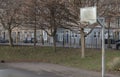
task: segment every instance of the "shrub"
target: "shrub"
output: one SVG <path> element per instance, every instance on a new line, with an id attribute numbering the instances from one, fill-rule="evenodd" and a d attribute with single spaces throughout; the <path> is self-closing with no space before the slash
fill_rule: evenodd
<path id="1" fill-rule="evenodd" d="M 117 57 L 113 58 L 109 63 L 108 61 L 107 65 L 110 70 L 120 71 L 120 57 Z"/>

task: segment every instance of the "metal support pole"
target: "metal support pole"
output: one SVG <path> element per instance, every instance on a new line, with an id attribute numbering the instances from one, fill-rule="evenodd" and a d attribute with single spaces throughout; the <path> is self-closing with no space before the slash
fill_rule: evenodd
<path id="1" fill-rule="evenodd" d="M 104 38 L 105 26 L 104 25 L 105 21 L 104 23 L 104 18 L 100 19 L 102 20 L 98 19 L 98 23 L 102 26 L 102 77 L 105 77 L 105 44 L 104 41 L 105 43 Z"/>
<path id="2" fill-rule="evenodd" d="M 102 77 L 105 77 L 105 50 L 104 37 L 104 29 L 105 31 L 104 26 L 102 26 Z"/>

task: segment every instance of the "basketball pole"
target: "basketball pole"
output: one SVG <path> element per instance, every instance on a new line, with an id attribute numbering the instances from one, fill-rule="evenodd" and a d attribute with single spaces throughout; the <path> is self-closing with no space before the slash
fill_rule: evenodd
<path id="1" fill-rule="evenodd" d="M 96 6 L 94 7 L 90 7 L 80 8 L 80 14 L 81 22 L 88 22 L 90 24 L 96 23 L 97 22 L 101 25 L 102 29 L 101 31 L 102 33 L 101 37 L 102 35 L 102 57 L 101 55 L 102 59 L 102 66 L 101 64 L 102 68 L 102 77 L 105 77 L 105 43 L 103 42 L 105 42 L 104 38 L 105 26 L 105 18 L 101 17 L 100 18 L 98 17 L 97 19 L 97 7 Z M 95 21 L 94 22 L 94 20 L 95 20 Z M 96 20 L 97 20 L 97 21 L 96 22 Z"/>
<path id="2" fill-rule="evenodd" d="M 104 23 L 105 23 L 105 19 L 103 17 L 102 20 L 103 22 L 101 22 L 99 18 L 97 20 L 100 25 L 101 25 L 102 29 L 102 77 L 105 77 L 105 45 L 104 41 L 105 43 L 104 38 L 105 27 Z"/>

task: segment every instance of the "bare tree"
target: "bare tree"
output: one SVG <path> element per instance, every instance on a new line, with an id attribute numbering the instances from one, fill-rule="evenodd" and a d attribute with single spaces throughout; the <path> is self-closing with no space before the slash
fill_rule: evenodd
<path id="1" fill-rule="evenodd" d="M 9 36 L 9 40 L 10 46 L 13 46 L 13 42 L 11 34 L 13 29 L 16 27 L 17 27 L 21 24 L 20 20 L 22 16 L 20 16 L 21 14 L 20 15 L 21 11 L 20 13 L 21 1 L 19 0 L 1 0 L 0 4 L 1 2 L 0 7 L 1 11 L 0 16 L 0 22 L 4 28 L 8 31 Z"/>
<path id="2" fill-rule="evenodd" d="M 105 16 L 106 22 L 109 24 L 105 27 L 108 29 L 108 47 L 110 48 L 111 47 L 110 42 L 110 29 L 113 28 L 113 26 L 111 26 L 111 23 L 115 23 L 116 22 L 115 26 L 114 24 L 114 29 L 115 28 L 119 29 L 120 27 L 119 28 L 120 16 L 120 8 L 119 10 L 120 6 L 120 1 L 118 0 L 112 0 L 114 1 L 110 1 L 109 4 L 106 5 L 109 5 L 108 12 Z M 119 30 L 117 33 L 118 35 L 116 36 L 119 36 Z"/>
<path id="3" fill-rule="evenodd" d="M 34 29 L 34 46 L 36 46 L 36 40 L 37 42 L 36 36 L 36 32 L 38 27 L 39 21 L 38 21 L 40 16 L 39 12 L 40 6 L 41 5 L 39 0 L 29 0 L 25 1 L 24 5 L 23 9 L 24 7 L 23 13 L 24 11 L 24 17 L 25 21 L 24 19 L 25 23 L 24 27 L 30 28 Z"/>
<path id="4" fill-rule="evenodd" d="M 48 35 L 53 37 L 54 49 L 55 53 L 56 51 L 56 35 L 58 28 L 62 28 L 69 29 L 71 28 L 71 25 L 67 24 L 70 22 L 74 22 L 74 23 L 76 22 L 72 19 L 76 17 L 73 15 L 72 14 L 68 8 L 67 7 L 64 1 L 63 3 L 62 0 L 50 0 L 52 1 L 46 0 L 44 3 L 44 1 L 42 2 L 46 5 L 43 6 L 43 13 L 40 15 L 43 17 L 42 22 L 43 20 L 42 29 L 46 31 Z"/>

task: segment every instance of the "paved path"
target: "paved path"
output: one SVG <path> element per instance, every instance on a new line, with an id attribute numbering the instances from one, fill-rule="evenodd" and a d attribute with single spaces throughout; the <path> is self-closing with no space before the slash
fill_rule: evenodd
<path id="1" fill-rule="evenodd" d="M 53 72 L 49 72 L 44 70 L 36 71 L 31 71 L 28 69 L 21 69 L 20 67 L 16 68 L 18 67 L 11 67 L 11 65 L 9 66 L 8 64 L 8 66 L 5 64 L 1 64 L 0 62 L 0 77 L 64 77 L 60 75 L 57 75 L 57 74 Z"/>
<path id="2" fill-rule="evenodd" d="M 82 70 L 75 68 L 67 67 L 54 64 L 40 63 L 7 63 L 8 66 L 16 68 L 24 69 L 30 71 L 36 72 L 38 74 L 42 71 L 52 72 L 59 76 L 66 77 L 101 77 L 101 73 L 97 72 L 90 71 Z M 110 75 L 112 74 L 106 74 L 106 77 L 120 77 L 120 76 Z"/>

